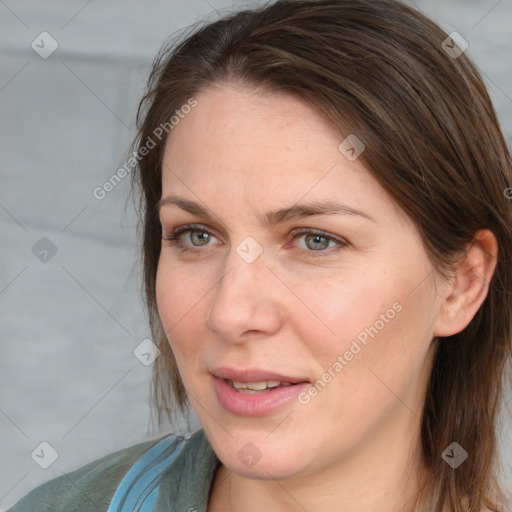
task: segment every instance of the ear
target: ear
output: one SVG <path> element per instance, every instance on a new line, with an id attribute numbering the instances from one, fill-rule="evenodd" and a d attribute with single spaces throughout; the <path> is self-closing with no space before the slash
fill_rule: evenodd
<path id="1" fill-rule="evenodd" d="M 473 240 L 466 248 L 465 254 L 457 264 L 457 269 L 451 283 L 442 299 L 441 310 L 434 327 L 434 336 L 439 337 L 451 336 L 460 332 L 469 324 L 486 298 L 491 280 L 497 263 L 498 244 L 495 235 L 489 230 L 485 229 L 477 231 Z"/>

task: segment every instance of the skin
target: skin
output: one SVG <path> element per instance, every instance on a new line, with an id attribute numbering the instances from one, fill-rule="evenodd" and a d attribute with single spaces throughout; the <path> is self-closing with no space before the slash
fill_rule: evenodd
<path id="1" fill-rule="evenodd" d="M 213 86 L 197 95 L 197 106 L 175 126 L 166 143 L 162 172 L 162 198 L 173 194 L 200 203 L 215 214 L 205 219 L 168 203 L 160 209 L 163 236 L 169 236 L 176 227 L 196 223 L 213 232 L 209 239 L 202 229 L 180 235 L 182 247 L 163 239 L 157 277 L 157 305 L 189 397 L 208 438 L 221 461 L 210 496 L 208 511 L 314 511 L 340 510 L 344 512 L 413 511 L 424 470 L 421 464 L 419 440 L 420 416 L 432 363 L 434 338 L 462 331 L 483 302 L 496 260 L 496 240 L 490 231 L 479 232 L 457 274 L 445 281 L 433 270 L 414 224 L 379 185 L 359 159 L 350 162 L 337 148 L 344 138 L 308 103 L 296 97 L 227 86 Z M 239 417 L 226 412 L 216 399 L 210 372 L 218 365 L 262 368 L 315 382 L 346 351 L 360 332 L 372 325 L 397 302 L 402 308 L 306 406 L 295 400 L 277 412 L 264 417 Z M 326 214 L 285 221 L 269 229 L 257 220 L 266 212 L 312 200 L 334 200 L 365 212 L 373 221 L 357 215 Z M 235 250 L 250 235 L 264 250 L 252 264 L 244 261 Z M 236 454 L 249 441 L 263 456 L 253 467 L 246 467 Z M 293 235 L 296 228 L 320 229 L 348 244 L 344 246 L 305 234 Z"/>

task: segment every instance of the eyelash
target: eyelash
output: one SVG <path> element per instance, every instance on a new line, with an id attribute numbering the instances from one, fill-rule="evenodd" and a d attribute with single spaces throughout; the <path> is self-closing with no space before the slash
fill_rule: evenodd
<path id="1" fill-rule="evenodd" d="M 339 246 L 316 251 L 312 250 L 299 249 L 300 252 L 306 253 L 313 257 L 320 257 L 332 254 L 332 252 L 348 246 L 349 245 L 346 241 L 334 237 L 320 230 L 313 230 L 309 228 L 300 228 L 293 231 L 293 236 L 294 240 L 304 235 L 319 236 L 326 239 L 329 242 L 335 242 Z M 183 252 L 190 250 L 197 253 L 197 252 L 201 251 L 200 247 L 186 246 L 181 242 L 181 236 L 186 233 L 193 232 L 207 233 L 211 236 L 215 236 L 215 234 L 203 226 L 199 225 L 187 225 L 176 228 L 169 236 L 162 236 L 162 239 L 174 243 L 170 244 Z"/>

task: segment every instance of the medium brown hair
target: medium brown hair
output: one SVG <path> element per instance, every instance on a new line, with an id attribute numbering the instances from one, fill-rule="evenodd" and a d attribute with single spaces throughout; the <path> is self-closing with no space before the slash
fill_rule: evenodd
<path id="1" fill-rule="evenodd" d="M 476 68 L 464 53 L 457 57 L 445 51 L 447 34 L 421 13 L 396 0 L 279 0 L 264 6 L 235 13 L 196 29 L 178 41 L 165 45 L 156 60 L 137 117 L 139 132 L 134 146 L 140 156 L 132 182 L 132 191 L 140 192 L 140 227 L 145 299 L 153 338 L 161 353 L 154 365 L 153 393 L 159 420 L 187 405 L 186 393 L 157 310 L 155 286 L 161 243 L 161 227 L 155 206 L 161 196 L 161 176 L 165 137 L 154 137 L 160 125 L 170 132 L 169 119 L 197 94 L 212 85 L 242 85 L 275 92 L 284 92 L 307 99 L 345 134 L 354 133 L 367 147 L 360 157 L 371 174 L 415 222 L 428 255 L 438 273 L 449 276 L 459 256 L 479 229 L 490 229 L 496 237 L 499 247 L 497 264 L 486 299 L 468 326 L 459 334 L 434 340 L 437 346 L 422 417 L 421 434 L 423 458 L 430 474 L 421 503 L 429 512 L 441 512 L 446 500 L 452 511 L 500 510 L 506 500 L 498 482 L 497 426 L 511 352 L 512 302 L 512 201 L 506 198 L 505 190 L 511 190 L 511 158 L 488 93 Z M 441 458 L 442 452 L 455 440 L 469 453 L 469 458 L 455 470 Z M 157 144 L 149 152 L 140 150 L 151 140 Z"/>

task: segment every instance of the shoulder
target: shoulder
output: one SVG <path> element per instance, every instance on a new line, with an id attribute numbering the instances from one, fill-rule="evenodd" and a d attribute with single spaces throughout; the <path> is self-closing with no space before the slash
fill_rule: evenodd
<path id="1" fill-rule="evenodd" d="M 119 484 L 125 475 L 137 460 L 153 446 L 164 437 L 160 437 L 149 441 L 146 441 L 110 454 L 70 473 L 65 474 L 42 485 L 33 490 L 7 512 L 68 512 L 74 510 L 82 512 L 105 512 Z"/>

